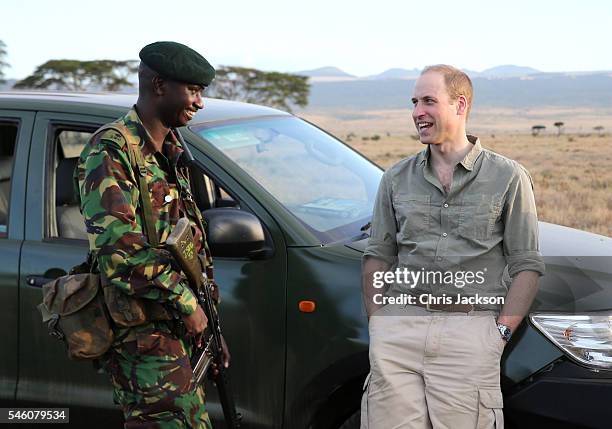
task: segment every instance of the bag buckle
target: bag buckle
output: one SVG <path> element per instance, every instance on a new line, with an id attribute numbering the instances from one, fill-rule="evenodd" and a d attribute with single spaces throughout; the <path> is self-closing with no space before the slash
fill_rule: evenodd
<path id="1" fill-rule="evenodd" d="M 49 335 L 59 340 L 64 340 L 64 335 L 57 325 L 61 316 L 58 314 L 53 314 L 50 319 L 47 325 L 48 329 Z"/>
<path id="2" fill-rule="evenodd" d="M 118 307 L 117 310 L 123 315 L 127 322 L 131 322 L 137 319 L 137 316 L 132 314 L 130 310 L 130 305 L 126 296 L 121 292 L 116 298 L 116 302 Z"/>

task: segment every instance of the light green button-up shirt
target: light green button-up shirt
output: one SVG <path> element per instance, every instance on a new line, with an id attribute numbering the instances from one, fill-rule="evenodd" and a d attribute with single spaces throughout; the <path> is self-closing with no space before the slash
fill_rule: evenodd
<path id="1" fill-rule="evenodd" d="M 405 293 L 411 295 L 431 294 L 436 295 L 505 296 L 511 277 L 526 269 L 544 274 L 544 263 L 538 247 L 538 224 L 532 181 L 528 172 L 518 163 L 481 147 L 480 141 L 475 136 L 467 136 L 474 147 L 455 168 L 451 188 L 447 194 L 434 172 L 429 157 L 429 147 L 418 154 L 399 162 L 384 173 L 378 192 L 374 210 L 370 240 L 364 254 L 389 262 L 397 276 L 386 294 L 394 296 Z M 476 305 L 481 308 L 498 310 L 500 305 Z"/>

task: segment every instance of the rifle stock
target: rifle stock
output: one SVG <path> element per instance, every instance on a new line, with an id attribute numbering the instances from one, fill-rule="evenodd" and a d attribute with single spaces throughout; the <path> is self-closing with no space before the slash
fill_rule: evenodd
<path id="1" fill-rule="evenodd" d="M 173 256 L 183 271 L 194 294 L 208 319 L 208 329 L 211 335 L 206 335 L 209 339 L 206 343 L 205 347 L 193 355 L 191 363 L 195 378 L 199 382 L 203 382 L 211 360 L 215 363 L 219 373 L 216 379 L 216 383 L 226 423 L 229 428 L 239 428 L 241 417 L 236 411 L 235 405 L 228 373 L 224 365 L 220 323 L 217 311 L 213 304 L 211 287 L 199 257 L 195 250 L 195 245 L 189 220 L 184 217 L 179 220 L 166 241 L 166 247 Z M 210 355 L 210 359 L 206 358 Z"/>
<path id="2" fill-rule="evenodd" d="M 196 292 L 202 289 L 203 282 L 201 266 L 198 256 L 195 249 L 195 245 L 189 220 L 184 217 L 179 220 L 166 241 L 166 247 L 172 254 L 176 261 L 184 272 L 193 291 Z"/>

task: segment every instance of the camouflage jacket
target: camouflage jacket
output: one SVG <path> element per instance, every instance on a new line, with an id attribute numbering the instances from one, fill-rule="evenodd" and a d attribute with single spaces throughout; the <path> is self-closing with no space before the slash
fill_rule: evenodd
<path id="1" fill-rule="evenodd" d="M 97 252 L 99 270 L 104 280 L 130 295 L 172 305 L 183 314 L 192 314 L 198 302 L 181 275 L 173 266 L 169 252 L 150 246 L 144 231 L 140 204 L 138 182 L 129 160 L 127 143 L 122 135 L 113 129 L 95 133 L 81 153 L 75 175 L 81 202 L 80 208 L 85 220 L 90 249 Z M 187 216 L 193 225 L 197 252 L 206 254 L 207 274 L 212 280 L 212 260 L 206 241 L 205 232 L 198 227 L 196 216 L 204 223 L 191 195 L 188 169 L 181 166 L 179 159 L 183 151 L 180 144 L 172 132 L 168 134 L 160 151 L 156 151 L 151 138 L 139 118 L 135 108 L 113 123 L 129 133 L 128 138 L 136 138 L 143 153 L 154 221 L 160 243 L 164 243 L 180 217 Z"/>

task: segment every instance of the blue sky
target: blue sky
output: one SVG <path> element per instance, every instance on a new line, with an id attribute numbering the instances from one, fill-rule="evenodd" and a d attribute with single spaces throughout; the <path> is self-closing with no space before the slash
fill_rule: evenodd
<path id="1" fill-rule="evenodd" d="M 417 68 L 436 63 L 446 63 L 478 71 L 501 64 L 530 66 L 543 71 L 571 71 L 612 70 L 612 56 L 608 54 L 612 37 L 612 2 L 559 0 L 467 1 L 316 0 L 302 1 L 285 0 L 167 1 L 124 1 L 108 0 L 101 2 L 62 0 L 3 0 L 2 5 L 2 23 L 0 37 L 7 45 L 9 68 L 4 71 L 8 78 L 22 78 L 31 73 L 36 66 L 50 59 L 136 59 L 141 46 L 157 40 L 175 40 L 189 45 L 203 54 L 214 65 L 234 65 L 281 71 L 296 71 L 332 65 L 359 76 L 379 73 L 391 67 Z"/>

